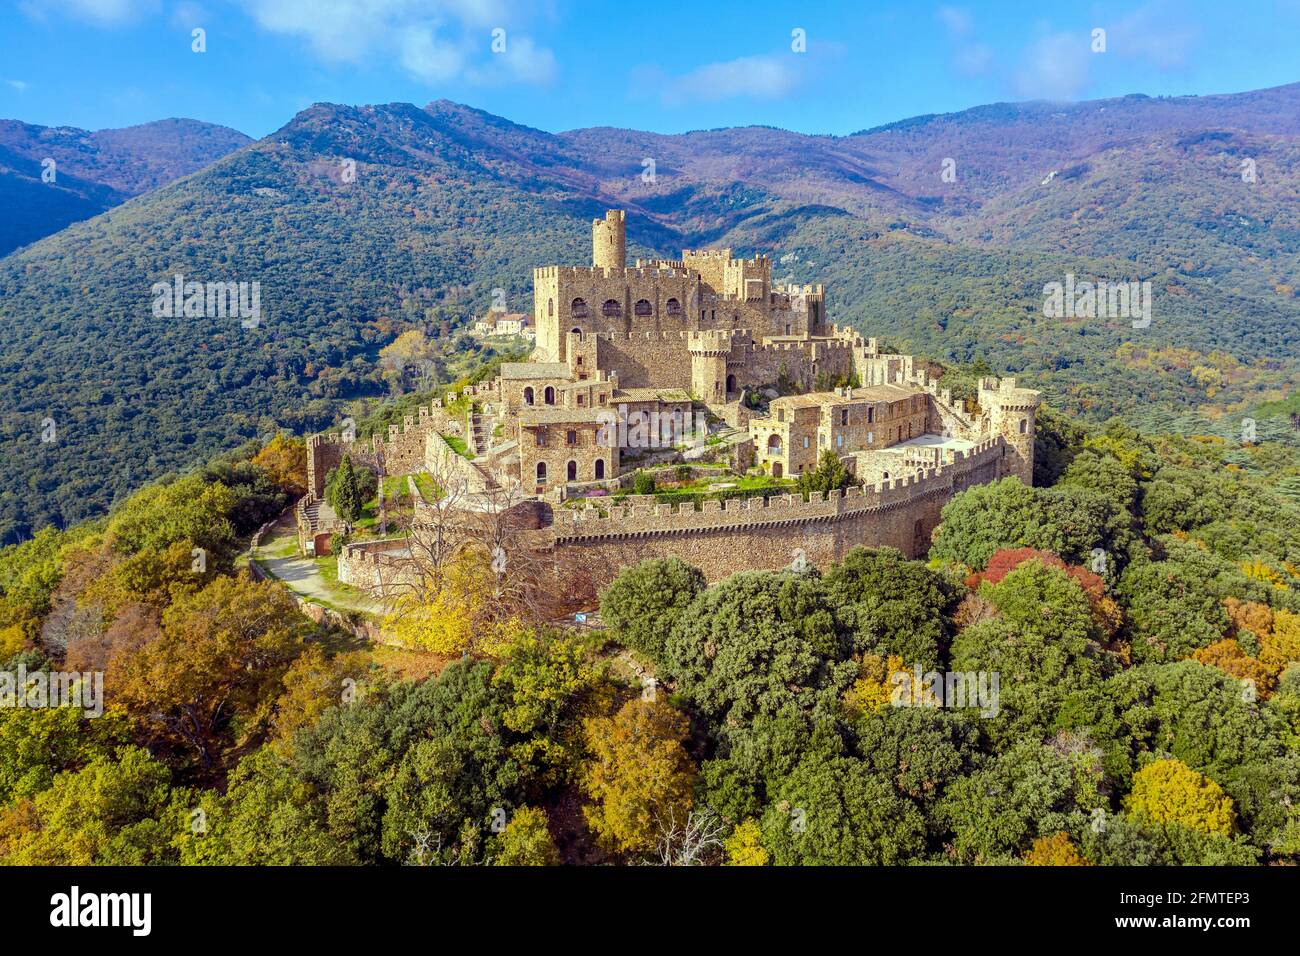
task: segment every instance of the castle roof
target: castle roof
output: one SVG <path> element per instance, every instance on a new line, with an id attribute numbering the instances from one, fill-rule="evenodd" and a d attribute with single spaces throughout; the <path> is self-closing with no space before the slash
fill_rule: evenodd
<path id="1" fill-rule="evenodd" d="M 519 413 L 519 422 L 525 426 L 560 424 L 579 424 L 602 423 L 609 421 L 611 413 L 607 410 L 599 410 L 592 408 L 568 408 L 548 406 L 542 407 L 523 407 Z"/>
<path id="2" fill-rule="evenodd" d="M 780 397 L 771 401 L 770 405 L 788 408 L 801 408 L 845 404 L 853 402 L 882 402 L 895 401 L 925 393 L 921 388 L 889 384 L 862 387 L 850 390 L 847 394 L 843 391 L 823 391 Z"/>
<path id="3" fill-rule="evenodd" d="M 500 375 L 503 379 L 526 380 L 549 379 L 569 379 L 571 375 L 568 364 L 563 362 L 524 362 L 520 363 L 502 363 Z"/>
<path id="4" fill-rule="evenodd" d="M 614 401 L 645 402 L 655 401 L 666 402 L 679 402 L 690 401 L 690 395 L 686 390 L 673 388 L 633 387 L 634 388 L 618 389 L 613 394 Z"/>

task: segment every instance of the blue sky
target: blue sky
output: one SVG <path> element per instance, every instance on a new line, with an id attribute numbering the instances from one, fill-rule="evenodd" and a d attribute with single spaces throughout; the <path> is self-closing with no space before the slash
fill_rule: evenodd
<path id="1" fill-rule="evenodd" d="M 841 134 L 924 113 L 947 112 L 1001 100 L 1098 98 L 1135 92 L 1170 95 L 1234 92 L 1300 81 L 1300 0 L 1096 2 L 927 3 L 922 0 L 801 3 L 749 0 L 691 4 L 562 0 L 6 0 L 0 27 L 0 117 L 97 129 L 180 115 L 220 123 L 259 137 L 271 133 L 312 102 L 375 103 L 449 98 L 546 130 L 609 125 L 667 132 L 750 124 Z M 206 52 L 193 52 L 192 30 L 205 30 Z M 1096 29 L 1105 30 L 1105 52 L 1092 51 Z M 803 31 L 805 50 L 796 53 L 795 31 Z"/>

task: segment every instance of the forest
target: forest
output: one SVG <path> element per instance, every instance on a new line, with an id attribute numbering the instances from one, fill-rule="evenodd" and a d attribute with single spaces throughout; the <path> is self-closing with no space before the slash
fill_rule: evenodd
<path id="1" fill-rule="evenodd" d="M 1091 425 L 1049 409 L 1042 414 L 1034 488 L 1009 479 L 954 496 L 924 560 L 862 546 L 831 567 L 742 572 L 710 586 L 690 564 L 666 558 L 625 567 L 599 597 L 599 627 L 500 619 L 488 644 L 468 627 L 436 651 L 373 645 L 307 618 L 279 583 L 255 580 L 243 555 L 250 535 L 303 491 L 304 449 L 291 435 L 250 443 L 183 476 L 144 486 L 101 517 L 0 549 L 0 670 L 103 672 L 106 709 L 98 718 L 71 707 L 0 707 L 0 861 L 13 864 L 684 865 L 1263 865 L 1300 862 L 1300 505 L 1274 489 L 1298 477 L 1295 451 L 1281 442 L 1144 434 L 1117 420 Z M 978 675 L 996 698 L 974 707 L 929 684 L 898 694 L 911 674 Z M 443 609 L 474 621 L 479 590 L 469 586 L 437 595 Z"/>

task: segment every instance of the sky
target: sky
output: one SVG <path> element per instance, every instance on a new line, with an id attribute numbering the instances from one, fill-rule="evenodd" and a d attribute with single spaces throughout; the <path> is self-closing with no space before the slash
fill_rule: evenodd
<path id="1" fill-rule="evenodd" d="M 590 126 L 616 126 L 664 132 L 758 124 L 811 133 L 844 134 L 917 115 L 950 112 L 997 101 L 1091 99 L 1129 94 L 1174 95 L 1238 92 L 1300 81 L 1300 0 L 1089 2 L 928 3 L 923 0 L 649 2 L 559 0 L 0 0 L 0 118 L 95 129 L 125 126 L 168 117 L 187 117 L 230 126 L 257 138 L 270 134 L 315 101 L 353 104 L 455 100 L 550 132 Z"/>

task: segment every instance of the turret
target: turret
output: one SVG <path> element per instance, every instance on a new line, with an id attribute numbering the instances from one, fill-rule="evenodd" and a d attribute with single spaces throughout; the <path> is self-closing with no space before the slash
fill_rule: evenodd
<path id="1" fill-rule="evenodd" d="M 1041 395 L 1038 391 L 1017 387 L 1015 380 L 986 377 L 979 380 L 978 400 L 981 410 L 987 415 L 993 432 L 1002 436 L 1007 444 L 1007 452 L 1000 470 L 1000 477 L 1015 476 L 1028 486 L 1033 484 L 1034 451 L 1037 409 L 1041 402 Z"/>
<path id="2" fill-rule="evenodd" d="M 592 231 L 592 263 L 594 267 L 621 270 L 626 266 L 625 214 L 623 210 L 608 210 L 604 220 L 593 220 Z"/>

